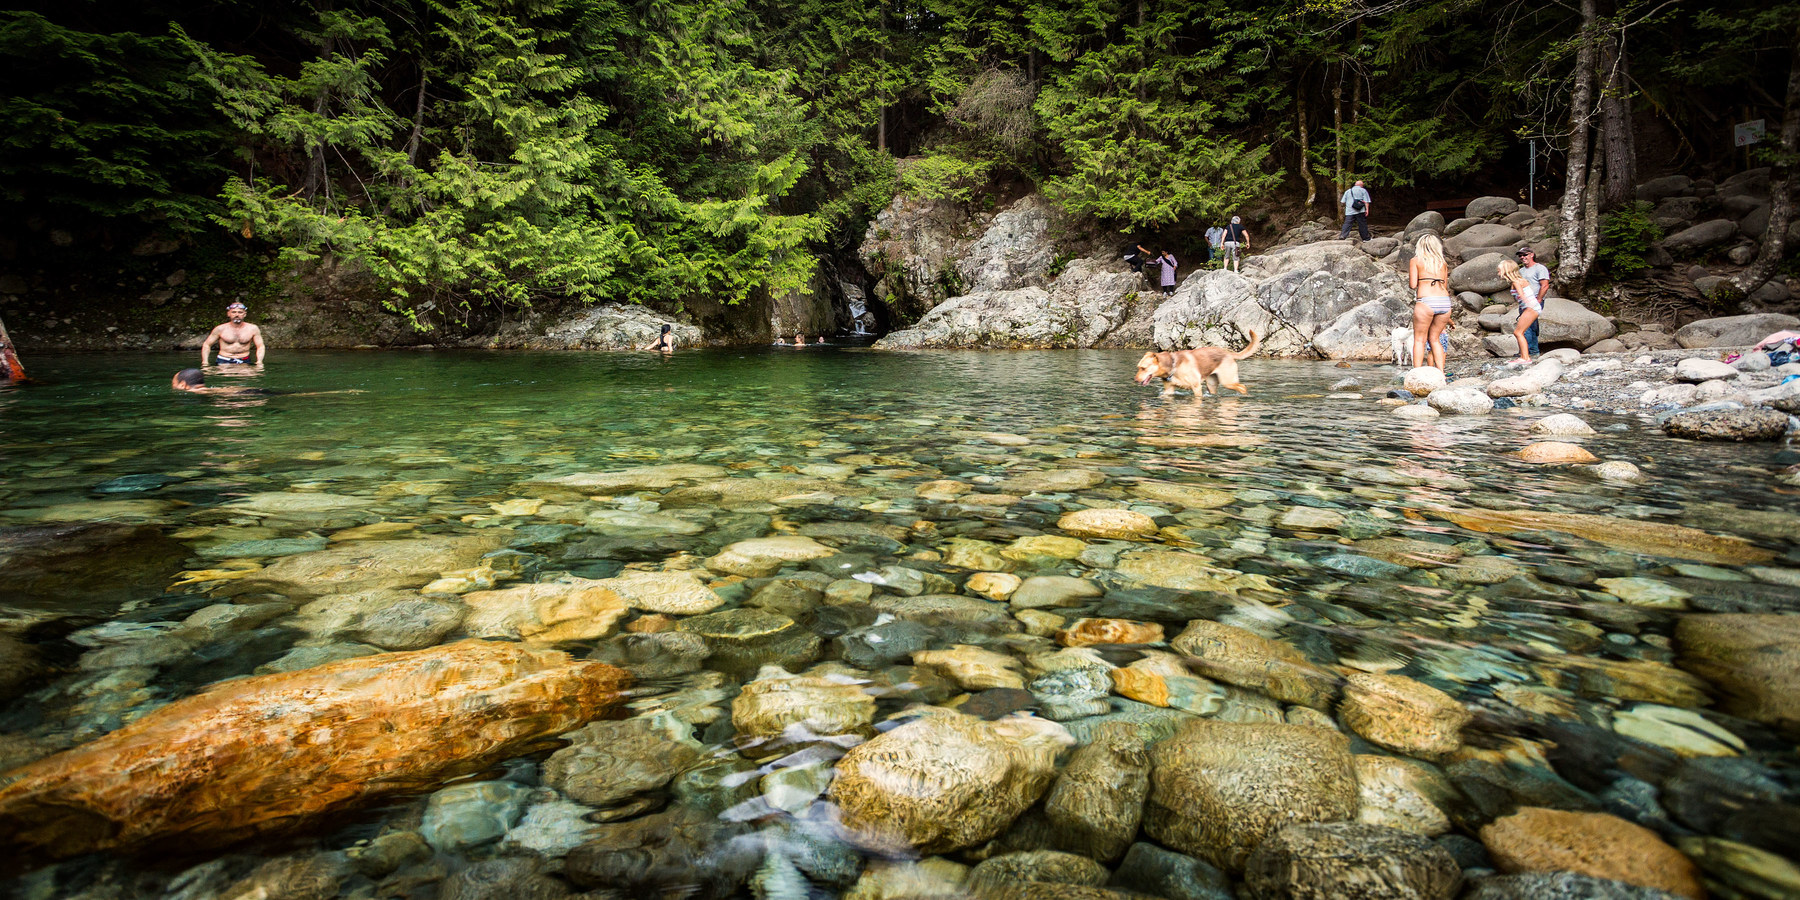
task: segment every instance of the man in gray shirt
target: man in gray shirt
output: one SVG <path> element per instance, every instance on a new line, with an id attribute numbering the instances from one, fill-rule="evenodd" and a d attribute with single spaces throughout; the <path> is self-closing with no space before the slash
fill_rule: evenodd
<path id="1" fill-rule="evenodd" d="M 1345 218 L 1340 234 L 1340 239 L 1347 239 L 1353 226 L 1358 230 L 1362 240 L 1367 241 L 1371 239 L 1371 233 L 1367 221 L 1368 210 L 1373 201 L 1363 181 L 1359 180 L 1341 196 Z"/>

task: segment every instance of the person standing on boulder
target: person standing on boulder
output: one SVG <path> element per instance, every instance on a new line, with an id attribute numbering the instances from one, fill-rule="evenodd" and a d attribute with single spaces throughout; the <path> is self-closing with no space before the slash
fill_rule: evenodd
<path id="1" fill-rule="evenodd" d="M 1209 263 L 1220 258 L 1226 230 L 1220 226 L 1215 224 L 1207 229 L 1205 233 L 1208 255 L 1205 262 Z"/>
<path id="2" fill-rule="evenodd" d="M 1550 274 L 1547 268 L 1536 261 L 1534 250 L 1527 245 L 1517 251 L 1521 276 L 1532 283 L 1541 308 L 1547 297 L 1547 293 L 1550 286 Z M 1539 334 L 1540 319 L 1534 318 L 1525 335 L 1529 353 L 1534 356 L 1540 355 Z"/>
<path id="3" fill-rule="evenodd" d="M 1222 243 L 1224 258 L 1222 267 L 1241 272 L 1241 263 L 1242 253 L 1247 250 L 1249 244 L 1247 227 L 1243 225 L 1239 216 L 1233 216 L 1225 230 Z"/>
<path id="4" fill-rule="evenodd" d="M 1367 221 L 1368 210 L 1372 204 L 1372 199 L 1362 180 L 1357 180 L 1351 188 L 1345 191 L 1342 197 L 1345 218 L 1340 233 L 1340 241 L 1348 237 L 1353 227 L 1357 229 L 1363 242 L 1371 239 L 1371 233 Z"/>
<path id="5" fill-rule="evenodd" d="M 1520 350 L 1520 358 L 1507 362 L 1508 366 L 1529 365 L 1532 361 L 1532 349 L 1528 344 L 1525 334 L 1536 322 L 1542 311 L 1542 304 L 1537 292 L 1536 284 L 1522 275 L 1519 265 L 1511 260 L 1503 260 L 1498 267 L 1498 274 L 1509 283 L 1515 297 L 1519 298 L 1519 318 L 1513 332 Z"/>
<path id="6" fill-rule="evenodd" d="M 1159 284 L 1159 289 L 1162 294 L 1169 295 L 1175 293 L 1177 261 L 1166 248 L 1159 248 L 1157 260 L 1161 265 Z"/>

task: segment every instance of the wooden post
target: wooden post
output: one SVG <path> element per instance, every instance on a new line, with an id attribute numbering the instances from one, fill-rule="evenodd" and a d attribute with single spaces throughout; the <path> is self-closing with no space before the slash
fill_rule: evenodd
<path id="1" fill-rule="evenodd" d="M 26 376 L 18 356 L 2 321 L 0 321 L 0 380 L 19 382 L 26 380 Z"/>

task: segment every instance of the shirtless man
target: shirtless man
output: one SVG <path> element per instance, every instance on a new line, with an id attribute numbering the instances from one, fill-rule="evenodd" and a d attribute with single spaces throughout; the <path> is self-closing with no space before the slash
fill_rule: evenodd
<path id="1" fill-rule="evenodd" d="M 216 342 L 218 346 L 217 364 L 247 364 L 251 362 L 250 351 L 253 346 L 255 353 L 254 364 L 262 366 L 265 353 L 264 341 L 259 327 L 246 322 L 247 308 L 242 302 L 233 302 L 227 306 L 228 322 L 216 326 L 207 337 L 201 348 L 202 367 L 208 365 L 208 357 Z"/>

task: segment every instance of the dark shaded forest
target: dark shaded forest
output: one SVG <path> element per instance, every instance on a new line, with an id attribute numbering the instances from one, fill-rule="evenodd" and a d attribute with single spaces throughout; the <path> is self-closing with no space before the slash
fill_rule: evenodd
<path id="1" fill-rule="evenodd" d="M 965 0 L 333 0 L 265 2 L 34 3 L 0 14 L 0 207 L 15 254 L 56 233 L 94 235 L 107 247 L 147 236 L 231 241 L 298 261 L 329 255 L 365 267 L 402 313 L 421 303 L 516 303 L 551 297 L 671 304 L 699 292 L 730 302 L 805 285 L 822 249 L 854 244 L 870 216 L 899 192 L 975 202 L 1023 183 L 1101 231 L 1181 227 L 1279 197 L 1329 215 L 1343 186 L 1360 177 L 1385 190 L 1454 196 L 1497 187 L 1522 191 L 1535 140 L 1539 205 L 1563 195 L 1560 281 L 1578 286 L 1595 264 L 1607 214 L 1630 206 L 1640 180 L 1672 171 L 1698 175 L 1772 164 L 1782 186 L 1794 156 L 1800 4 L 1720 0 L 1586 0 L 1538 3 L 1455 0 L 1210 4 L 1128 0 L 1048 0 L 1027 5 Z M 1760 268 L 1765 279 L 1780 266 L 1789 192 L 1778 189 Z M 1768 136 L 1750 150 L 1733 147 L 1733 123 L 1764 118 Z"/>

